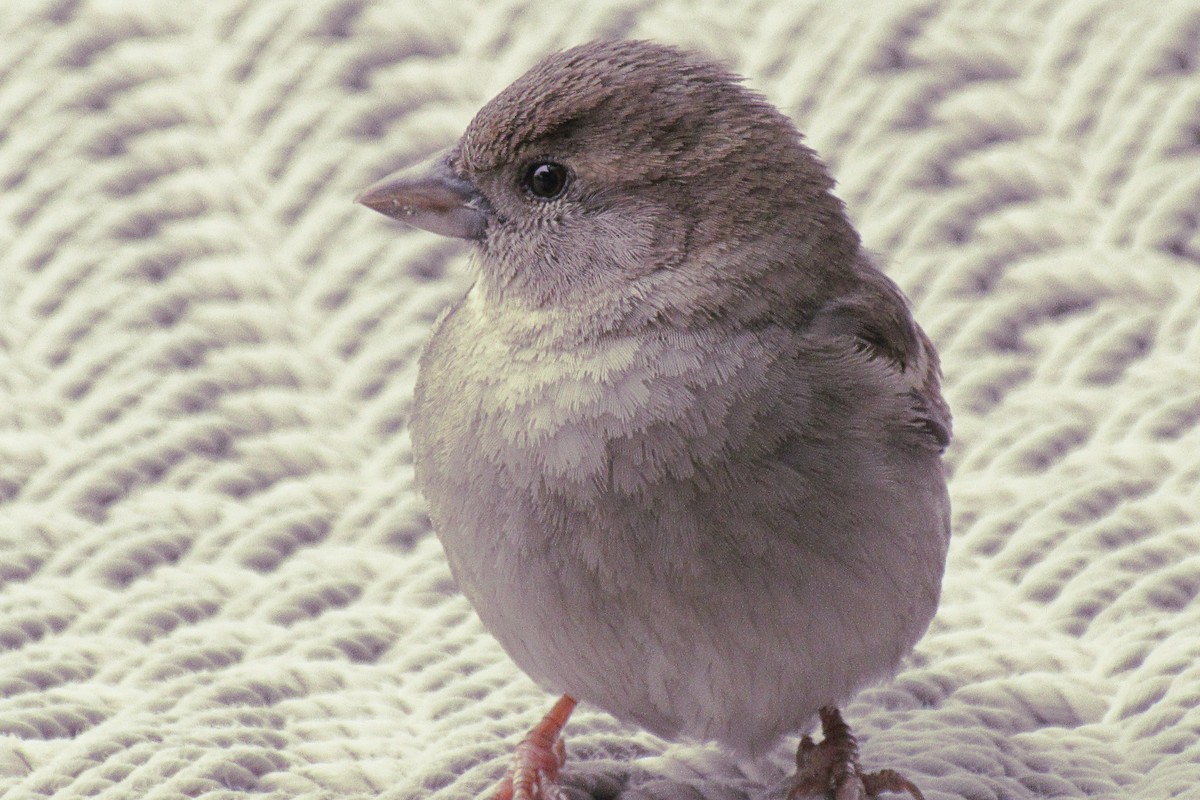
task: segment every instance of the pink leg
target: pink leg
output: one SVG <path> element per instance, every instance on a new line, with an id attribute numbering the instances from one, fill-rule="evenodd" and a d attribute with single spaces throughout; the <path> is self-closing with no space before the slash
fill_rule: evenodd
<path id="1" fill-rule="evenodd" d="M 557 793 L 556 778 L 566 758 L 565 746 L 560 735 L 577 702 L 569 696 L 564 695 L 555 704 L 539 724 L 532 729 L 517 748 L 507 774 L 492 796 L 492 800 L 549 800 Z"/>

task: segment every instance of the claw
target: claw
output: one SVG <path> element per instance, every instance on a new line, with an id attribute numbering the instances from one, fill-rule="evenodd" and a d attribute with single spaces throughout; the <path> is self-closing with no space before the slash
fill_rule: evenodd
<path id="1" fill-rule="evenodd" d="M 887 769 L 872 773 L 861 774 L 857 741 L 835 707 L 824 707 L 819 711 L 824 739 L 816 745 L 810 736 L 801 737 L 796 756 L 797 772 L 787 800 L 826 796 L 831 792 L 836 800 L 864 800 L 884 792 L 907 792 L 916 800 L 924 800 L 922 793 L 913 783 L 894 770 Z"/>
<path id="2" fill-rule="evenodd" d="M 561 796 L 561 791 L 556 783 L 558 774 L 566 759 L 565 744 L 561 737 L 561 732 L 576 704 L 574 698 L 564 695 L 556 703 L 540 723 L 531 730 L 517 747 L 507 773 L 492 795 L 491 800 L 558 800 Z"/>

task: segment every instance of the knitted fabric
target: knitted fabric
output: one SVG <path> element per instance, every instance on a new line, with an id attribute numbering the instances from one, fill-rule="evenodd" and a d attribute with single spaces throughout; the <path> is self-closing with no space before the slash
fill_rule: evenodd
<path id="1" fill-rule="evenodd" d="M 832 3 L 615 0 L 582 3 L 404 0 L 213 0 L 207 3 L 3 0 L 0 20 L 0 797 L 467 799 L 500 777 L 513 745 L 553 702 L 510 663 L 455 588 L 414 486 L 407 422 L 418 354 L 434 316 L 469 285 L 465 246 L 384 219 L 350 202 L 367 183 L 453 142 L 480 105 L 546 52 L 597 37 L 653 38 L 702 50 L 728 63 L 794 118 L 830 166 L 863 238 L 907 292 L 942 356 L 957 436 L 948 454 L 955 530 L 939 615 L 896 681 L 864 691 L 845 710 L 862 743 L 864 768 L 899 768 L 930 798 L 1200 798 L 1200 3 L 1023 0 Z M 583 705 L 568 725 L 567 795 L 719 800 L 784 797 L 794 740 L 750 770 L 710 746 L 665 743 Z"/>

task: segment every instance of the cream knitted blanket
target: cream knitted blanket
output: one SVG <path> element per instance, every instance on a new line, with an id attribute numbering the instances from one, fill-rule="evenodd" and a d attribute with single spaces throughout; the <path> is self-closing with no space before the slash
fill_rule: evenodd
<path id="1" fill-rule="evenodd" d="M 2 0 L 0 30 L 0 795 L 7 798 L 472 798 L 498 777 L 514 741 L 552 702 L 510 664 L 456 591 L 413 486 L 406 422 L 417 354 L 435 314 L 467 284 L 463 247 L 395 224 L 350 203 L 358 188 L 456 138 L 476 108 L 545 52 L 599 36 L 653 38 L 702 49 L 730 64 L 795 118 L 829 163 L 863 236 L 909 293 L 942 354 L 958 437 L 949 454 L 956 532 L 939 617 L 897 681 L 865 692 L 846 710 L 863 743 L 865 767 L 899 766 L 933 799 L 1200 797 L 1200 7 L 1198 0 L 819 3 L 621 0 L 582 3 L 404 0 L 214 0 L 210 3 Z M 749 776 L 713 748 L 668 745 L 583 706 L 568 727 L 570 795 L 635 798 L 781 798 L 791 748 Z"/>

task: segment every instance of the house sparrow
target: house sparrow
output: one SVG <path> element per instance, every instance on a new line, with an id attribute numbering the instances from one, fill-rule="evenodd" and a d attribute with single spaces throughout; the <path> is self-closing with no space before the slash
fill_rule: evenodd
<path id="1" fill-rule="evenodd" d="M 833 792 L 840 800 L 916 788 L 894 771 L 860 772 L 856 744 L 836 708 L 867 684 L 892 676 L 926 629 L 937 607 L 949 536 L 949 505 L 941 456 L 950 439 L 950 413 L 940 394 L 938 357 L 898 289 L 864 251 L 824 166 L 788 119 L 726 69 L 693 54 L 645 41 L 592 42 L 548 56 L 482 108 L 454 147 L 418 170 L 392 175 L 366 190 L 357 201 L 408 224 L 474 243 L 475 285 L 438 320 L 422 358 L 410 426 L 418 481 L 458 585 L 515 663 L 562 700 L 522 743 L 496 798 L 527 800 L 551 794 L 565 754 L 559 732 L 579 700 L 668 739 L 704 740 L 753 757 L 820 718 L 825 740 L 801 739 L 791 798 Z"/>

